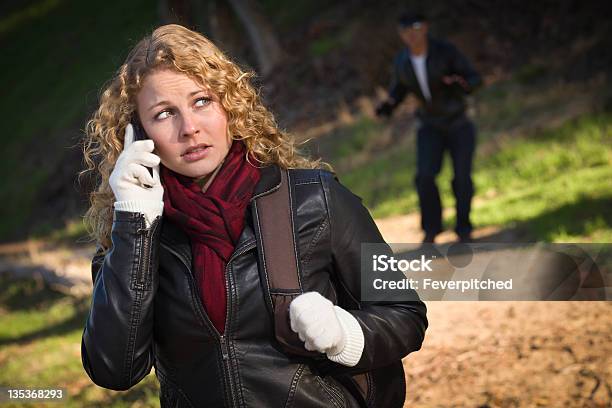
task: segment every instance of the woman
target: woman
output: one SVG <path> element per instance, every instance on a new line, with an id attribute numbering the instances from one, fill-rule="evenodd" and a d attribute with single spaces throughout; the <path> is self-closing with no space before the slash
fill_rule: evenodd
<path id="1" fill-rule="evenodd" d="M 136 46 L 101 96 L 100 106 L 88 124 L 85 157 L 89 170 L 98 170 L 101 180 L 86 216 L 99 247 L 92 262 L 93 298 L 82 341 L 82 359 L 86 372 L 97 385 L 123 391 L 138 383 L 154 367 L 161 386 L 161 406 L 199 407 L 234 406 L 265 407 L 293 406 L 300 407 L 355 406 L 365 403 L 340 380 L 351 374 L 368 373 L 369 378 L 404 387 L 400 359 L 421 346 L 427 323 L 423 302 L 368 304 L 359 302 L 360 242 L 384 242 L 364 206 L 321 165 L 298 155 L 289 136 L 280 130 L 250 83 L 251 74 L 244 73 L 205 37 L 175 24 L 160 27 Z M 278 189 L 284 169 L 289 169 L 289 182 L 294 199 L 292 210 L 303 293 L 290 303 L 290 325 L 312 356 L 301 357 L 285 352 L 275 339 L 273 317 L 268 309 L 261 279 L 261 240 L 254 227 L 260 220 L 251 202 Z M 390 377 L 390 367 L 399 367 L 400 374 Z M 329 300 L 339 298 L 344 307 L 336 306 Z M 403 387 L 394 398 L 403 400 Z"/>

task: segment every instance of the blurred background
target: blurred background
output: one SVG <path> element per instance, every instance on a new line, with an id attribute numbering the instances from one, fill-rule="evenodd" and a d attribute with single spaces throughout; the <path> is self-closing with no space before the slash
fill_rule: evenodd
<path id="1" fill-rule="evenodd" d="M 257 72 L 256 84 L 280 125 L 303 143 L 303 150 L 330 163 L 343 183 L 364 200 L 388 242 L 420 242 L 418 200 L 413 181 L 416 165 L 414 99 L 408 98 L 388 121 L 375 118 L 374 109 L 385 96 L 391 78 L 393 57 L 402 45 L 396 31 L 397 16 L 404 10 L 418 9 L 428 14 L 431 34 L 451 41 L 467 56 L 484 78 L 484 86 L 469 99 L 469 114 L 479 129 L 473 176 L 476 192 L 471 215 L 478 241 L 612 243 L 612 8 L 609 2 L 568 0 L 522 1 L 518 0 L 418 1 L 229 0 L 135 1 L 5 0 L 0 3 L 1 111 L 8 115 L 0 124 L 4 154 L 0 164 L 0 319 L 0 386 L 65 387 L 69 393 L 65 406 L 160 406 L 153 373 L 130 391 L 112 392 L 93 385 L 80 365 L 80 337 L 90 302 L 92 242 L 88 242 L 82 220 L 95 179 L 76 179 L 83 166 L 81 142 L 86 121 L 96 107 L 100 89 L 110 79 L 134 44 L 162 23 L 178 22 L 205 34 L 244 68 Z M 408 385 L 407 406 L 610 406 L 612 398 L 612 323 L 610 302 L 484 302 L 430 303 L 430 327 L 423 349 L 405 359 Z M 438 182 L 444 205 L 444 225 L 450 230 L 454 224 L 454 201 L 451 188 L 452 169 L 447 156 Z M 455 239 L 453 234 L 445 231 L 440 241 Z"/>

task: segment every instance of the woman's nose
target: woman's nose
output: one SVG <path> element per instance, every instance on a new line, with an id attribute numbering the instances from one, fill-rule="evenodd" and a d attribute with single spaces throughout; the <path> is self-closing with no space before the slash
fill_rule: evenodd
<path id="1" fill-rule="evenodd" d="M 199 130 L 196 119 L 192 113 L 186 113 L 180 116 L 182 120 L 181 129 L 181 136 L 192 136 L 200 132 Z"/>

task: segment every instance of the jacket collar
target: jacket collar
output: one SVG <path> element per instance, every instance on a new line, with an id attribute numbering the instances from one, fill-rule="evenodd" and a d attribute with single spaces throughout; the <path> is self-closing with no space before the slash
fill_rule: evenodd
<path id="1" fill-rule="evenodd" d="M 260 179 L 254 190 L 251 198 L 251 202 L 255 199 L 259 197 L 270 193 L 275 190 L 279 188 L 281 181 L 281 175 L 280 168 L 277 164 L 273 164 L 265 167 L 260 168 Z"/>
<path id="2" fill-rule="evenodd" d="M 246 211 L 247 220 L 245 226 L 237 243 L 236 250 L 250 241 L 255 239 L 255 234 L 252 227 L 251 216 L 251 209 L 253 200 L 270 193 L 279 188 L 281 181 L 281 173 L 278 165 L 273 164 L 260 169 L 260 179 L 254 189 L 252 197 Z M 164 220 L 160 239 L 164 244 L 169 246 L 190 263 L 192 258 L 191 245 L 188 235 L 175 223 Z"/>

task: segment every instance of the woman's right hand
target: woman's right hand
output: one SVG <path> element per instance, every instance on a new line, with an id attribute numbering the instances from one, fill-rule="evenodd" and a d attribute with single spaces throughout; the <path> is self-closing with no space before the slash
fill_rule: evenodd
<path id="1" fill-rule="evenodd" d="M 152 139 L 134 141 L 134 131 L 132 125 L 128 124 L 125 129 L 124 148 L 117 161 L 109 179 L 109 183 L 117 201 L 114 204 L 115 210 L 144 213 L 148 228 L 155 218 L 163 213 L 163 196 L 164 190 L 159 178 L 159 169 L 160 157 L 152 153 L 155 147 Z M 153 176 L 149 171 L 145 166 L 152 168 Z"/>

